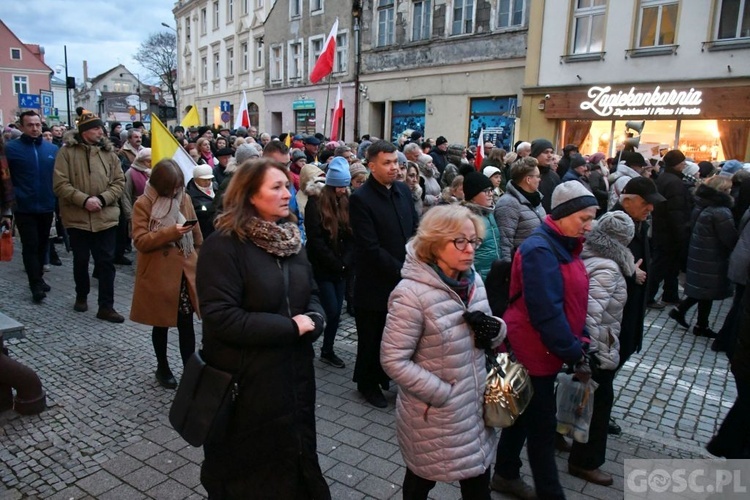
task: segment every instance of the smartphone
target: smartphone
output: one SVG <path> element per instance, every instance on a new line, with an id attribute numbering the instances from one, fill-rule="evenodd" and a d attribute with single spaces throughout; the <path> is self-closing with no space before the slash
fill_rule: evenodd
<path id="1" fill-rule="evenodd" d="M 196 219 L 190 219 L 192 220 L 187 220 L 183 223 L 183 227 L 191 227 L 197 224 L 198 220 Z"/>

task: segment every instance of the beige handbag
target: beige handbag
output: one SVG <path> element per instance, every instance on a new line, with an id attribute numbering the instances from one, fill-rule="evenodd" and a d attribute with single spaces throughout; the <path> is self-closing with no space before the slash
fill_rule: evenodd
<path id="1" fill-rule="evenodd" d="M 486 352 L 488 367 L 488 372 L 484 397 L 484 424 L 489 427 L 504 428 L 513 425 L 517 419 L 527 407 L 533 395 L 533 387 L 527 369 L 515 359 L 508 346 L 508 352 L 496 354 L 490 351 Z"/>

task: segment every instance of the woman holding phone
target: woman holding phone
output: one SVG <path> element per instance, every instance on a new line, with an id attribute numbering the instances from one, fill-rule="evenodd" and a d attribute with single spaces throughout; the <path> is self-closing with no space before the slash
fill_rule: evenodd
<path id="1" fill-rule="evenodd" d="M 202 243 L 202 235 L 190 197 L 185 192 L 183 175 L 178 165 L 172 159 L 165 159 L 155 165 L 143 194 L 134 204 L 132 219 L 134 245 L 138 252 L 135 285 L 130 316 L 131 321 L 153 326 L 152 340 L 157 362 L 156 381 L 165 388 L 174 388 L 178 385 L 169 367 L 167 356 L 168 328 L 176 326 L 179 333 L 179 345 L 183 366 L 195 350 L 195 337 L 193 323 L 193 312 L 198 310 L 195 283 L 195 274 L 198 249 Z"/>

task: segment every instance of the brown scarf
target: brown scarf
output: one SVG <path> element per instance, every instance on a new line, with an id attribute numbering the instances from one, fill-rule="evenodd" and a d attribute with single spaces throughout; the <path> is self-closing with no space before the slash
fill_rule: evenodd
<path id="1" fill-rule="evenodd" d="M 300 250 L 302 245 L 301 240 L 301 235 L 299 229 L 295 223 L 289 222 L 276 223 L 265 221 L 257 217 L 253 217 L 250 221 L 250 225 L 248 233 L 253 243 L 267 252 L 278 257 L 286 257 L 297 254 Z"/>
<path id="2" fill-rule="evenodd" d="M 144 196 L 152 202 L 149 224 L 149 231 L 156 232 L 163 228 L 167 228 L 172 227 L 177 224 L 182 224 L 187 220 L 180 211 L 180 206 L 184 193 L 184 189 L 180 189 L 173 199 L 160 196 L 150 183 L 146 183 L 144 191 Z M 191 230 L 180 237 L 175 243 L 186 258 L 194 251 L 194 242 Z"/>

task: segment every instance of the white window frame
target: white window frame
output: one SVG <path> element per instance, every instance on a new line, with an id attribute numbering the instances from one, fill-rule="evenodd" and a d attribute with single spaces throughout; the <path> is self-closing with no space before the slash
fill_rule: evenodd
<path id="1" fill-rule="evenodd" d="M 241 0 L 242 2 L 241 6 L 242 8 L 242 15 L 247 15 L 249 12 L 249 4 L 250 0 Z"/>
<path id="2" fill-rule="evenodd" d="M 22 60 L 22 52 L 21 48 L 14 47 L 10 47 L 10 59 L 13 60 Z M 15 51 L 16 53 L 17 52 L 18 56 L 17 58 L 13 57 Z"/>
<path id="3" fill-rule="evenodd" d="M 723 5 L 725 0 L 718 0 L 716 3 L 715 23 L 714 32 L 714 40 L 720 41 L 725 41 L 743 39 L 750 37 L 750 32 L 743 35 L 742 28 L 742 21 L 744 17 L 744 13 L 750 9 L 750 0 L 740 0 L 739 15 L 736 21 L 734 36 L 732 37 L 719 38 L 720 33 L 719 30 L 721 26 L 721 14 Z"/>
<path id="4" fill-rule="evenodd" d="M 304 57 L 303 40 L 294 40 L 287 43 L 287 52 L 288 56 L 287 60 L 288 68 L 287 67 L 288 82 L 294 82 L 299 81 L 303 78 L 304 70 Z"/>
<path id="5" fill-rule="evenodd" d="M 207 83 L 208 81 L 208 68 L 207 57 L 208 56 L 204 55 L 201 58 L 201 82 L 203 83 Z"/>
<path id="6" fill-rule="evenodd" d="M 451 19 L 449 26 L 451 36 L 458 36 L 472 34 L 476 29 L 476 5 L 478 0 L 454 0 L 450 12 Z M 460 29 L 457 33 L 455 29 L 456 17 L 456 11 L 460 9 L 461 14 Z M 471 20 L 470 29 L 467 30 L 467 13 L 470 8 Z M 471 5 L 467 5 L 470 1 Z"/>
<path id="7" fill-rule="evenodd" d="M 347 31 L 342 31 L 337 34 L 336 42 L 336 49 L 333 68 L 333 73 L 340 74 L 346 74 L 348 71 L 349 37 Z"/>
<path id="8" fill-rule="evenodd" d="M 324 0 L 309 0 L 310 10 L 311 15 L 319 15 L 324 13 Z"/>
<path id="9" fill-rule="evenodd" d="M 432 26 L 432 20 L 433 0 L 416 0 L 411 2 L 411 30 L 410 37 L 411 41 L 428 40 L 431 38 Z M 421 11 L 418 18 L 417 9 L 418 4 Z"/>
<path id="10" fill-rule="evenodd" d="M 264 58 L 263 43 L 262 38 L 254 38 L 255 56 L 255 69 L 262 69 L 264 65 Z"/>
<path id="11" fill-rule="evenodd" d="M 232 47 L 228 47 L 226 51 L 227 55 L 227 76 L 234 76 L 234 48 Z"/>
<path id="12" fill-rule="evenodd" d="M 220 77 L 220 55 L 218 51 L 213 53 L 213 79 L 217 81 Z"/>
<path id="13" fill-rule="evenodd" d="M 249 41 L 245 41 L 241 43 L 241 56 L 242 60 L 241 69 L 242 72 L 248 72 L 249 68 Z"/>
<path id="14" fill-rule="evenodd" d="M 310 73 L 318 59 L 325 43 L 326 36 L 322 35 L 316 35 L 308 38 L 308 52 L 309 56 L 308 73 Z M 319 49 L 315 48 L 316 43 L 319 47 Z"/>
<path id="15" fill-rule="evenodd" d="M 234 0 L 227 0 L 227 24 L 233 23 L 234 19 Z"/>
<path id="16" fill-rule="evenodd" d="M 596 6 L 592 6 L 595 0 L 590 0 L 592 7 L 574 8 L 572 28 L 570 35 L 571 45 L 571 54 L 589 54 L 601 52 L 603 50 L 604 38 L 606 38 L 606 24 L 602 42 L 602 49 L 595 51 L 591 51 L 591 38 L 593 30 L 594 18 L 601 17 L 605 21 L 607 6 L 606 0 L 604 5 Z M 576 31 L 579 21 L 585 18 L 589 19 L 587 43 L 586 51 L 576 51 Z"/>
<path id="17" fill-rule="evenodd" d="M 496 18 L 497 26 L 498 29 L 511 29 L 526 26 L 527 22 L 527 18 L 528 0 L 498 0 L 498 10 Z M 521 5 L 521 19 L 520 23 L 514 23 L 513 18 L 516 11 L 515 7 L 520 3 Z M 506 24 L 501 24 L 501 17 L 503 14 L 507 15 L 508 23 Z M 501 5 L 503 1 L 507 1 L 507 12 L 504 8 L 501 12 Z"/>
<path id="18" fill-rule="evenodd" d="M 284 78 L 284 47 L 280 44 L 275 44 L 270 47 L 269 52 L 270 75 L 269 76 L 271 82 L 282 82 Z"/>
<path id="19" fill-rule="evenodd" d="M 377 25 L 375 47 L 383 47 L 395 44 L 395 28 L 396 4 L 396 0 L 377 0 L 376 13 L 374 23 Z M 384 25 L 385 27 L 385 36 L 381 37 Z M 383 38 L 382 43 L 381 38 Z"/>
<path id="20" fill-rule="evenodd" d="M 29 93 L 29 79 L 27 75 L 22 75 L 12 74 L 13 84 L 13 95 L 24 94 Z"/>
<path id="21" fill-rule="evenodd" d="M 679 0 L 643 0 L 640 2 L 639 15 L 639 19 L 637 36 L 636 40 L 638 48 L 657 47 L 668 45 L 673 45 L 674 41 L 670 44 L 660 44 L 659 40 L 661 33 L 661 24 L 664 8 L 666 6 L 677 5 L 679 10 Z M 645 8 L 654 8 L 654 6 L 658 8 L 655 37 L 653 45 L 641 45 L 641 37 L 643 26 L 643 16 Z M 675 30 L 678 20 L 679 19 L 675 19 Z"/>
<path id="22" fill-rule="evenodd" d="M 299 19 L 302 15 L 303 9 L 302 4 L 302 0 L 289 0 L 289 19 Z"/>
<path id="23" fill-rule="evenodd" d="M 215 30 L 219 29 L 220 9 L 218 0 L 213 1 L 213 9 L 212 13 L 213 21 L 213 29 Z"/>
<path id="24" fill-rule="evenodd" d="M 206 9 L 205 7 L 201 9 L 201 20 L 200 18 L 201 24 L 201 35 L 206 35 L 207 31 L 207 7 Z"/>

